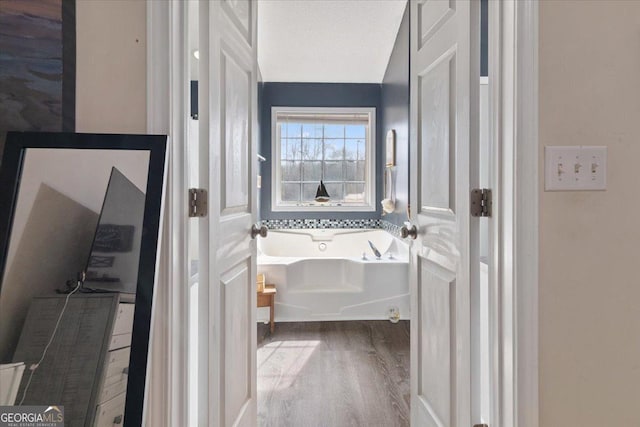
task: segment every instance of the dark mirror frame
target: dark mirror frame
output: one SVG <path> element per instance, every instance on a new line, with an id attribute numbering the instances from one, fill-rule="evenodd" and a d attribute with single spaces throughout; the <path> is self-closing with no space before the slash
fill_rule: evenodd
<path id="1" fill-rule="evenodd" d="M 149 353 L 149 344 L 152 306 L 164 186 L 167 139 L 165 135 L 86 134 L 72 133 L 26 132 L 8 132 L 0 171 L 0 295 L 1 293 L 15 207 L 19 190 L 24 157 L 27 149 L 34 148 L 59 149 L 69 149 L 144 150 L 150 152 L 149 165 L 137 286 L 125 411 L 124 426 L 142 426 L 147 365 Z M 73 174 L 73 165 L 69 165 L 69 173 Z"/>

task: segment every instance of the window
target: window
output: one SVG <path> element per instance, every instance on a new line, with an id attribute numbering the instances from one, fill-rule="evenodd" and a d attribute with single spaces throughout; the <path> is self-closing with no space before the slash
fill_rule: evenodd
<path id="1" fill-rule="evenodd" d="M 272 210 L 277 211 L 313 211 L 332 210 L 375 211 L 375 108 L 312 108 L 272 107 L 272 156 L 273 160 L 272 187 Z M 328 202 L 315 202 L 315 194 L 322 179 L 330 198 Z"/>

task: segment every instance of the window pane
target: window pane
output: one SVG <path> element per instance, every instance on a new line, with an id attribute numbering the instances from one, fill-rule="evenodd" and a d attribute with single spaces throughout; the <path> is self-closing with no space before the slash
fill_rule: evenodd
<path id="1" fill-rule="evenodd" d="M 302 165 L 302 181 L 320 181 L 321 177 L 321 173 L 322 161 L 305 161 Z"/>
<path id="2" fill-rule="evenodd" d="M 324 147 L 324 152 L 325 160 L 342 160 L 344 155 L 344 140 L 325 140 Z"/>
<path id="3" fill-rule="evenodd" d="M 357 166 L 357 162 L 355 161 L 346 161 L 345 164 L 345 181 L 358 181 L 362 180 L 358 177 Z"/>
<path id="4" fill-rule="evenodd" d="M 361 140 L 357 140 L 358 152 L 358 160 L 366 160 L 366 144 L 364 139 L 359 139 Z"/>
<path id="5" fill-rule="evenodd" d="M 357 164 L 357 169 L 356 180 L 359 181 L 365 181 L 366 163 L 365 161 L 358 161 Z"/>
<path id="6" fill-rule="evenodd" d="M 321 139 L 304 139 L 302 142 L 303 151 L 302 149 L 302 158 L 305 160 L 322 160 L 322 155 L 323 145 Z"/>
<path id="7" fill-rule="evenodd" d="M 343 197 L 343 184 L 341 183 L 328 183 L 330 184 L 325 184 L 325 186 L 329 195 L 331 200 L 334 201 L 342 201 Z"/>
<path id="8" fill-rule="evenodd" d="M 282 191 L 281 198 L 283 202 L 296 202 L 300 201 L 300 184 L 292 184 L 282 183 Z"/>
<path id="9" fill-rule="evenodd" d="M 343 162 L 339 161 L 338 162 L 334 161 L 328 161 L 324 163 L 324 181 L 343 181 Z"/>
<path id="10" fill-rule="evenodd" d="M 324 125 L 324 138 L 344 138 L 344 130 L 345 126 L 343 125 Z"/>
<path id="11" fill-rule="evenodd" d="M 358 147 L 358 140 L 351 140 L 347 139 L 346 141 L 345 139 L 345 159 L 348 160 L 358 160 L 358 154 L 359 156 Z M 359 155 L 362 156 L 362 154 Z"/>
<path id="12" fill-rule="evenodd" d="M 290 138 L 301 137 L 301 133 L 302 125 L 299 123 L 283 123 L 282 125 L 285 130 L 285 131 L 282 135 L 283 137 Z"/>
<path id="13" fill-rule="evenodd" d="M 301 157 L 301 139 L 283 139 L 281 143 L 281 158 L 287 160 L 299 160 Z"/>
<path id="14" fill-rule="evenodd" d="M 302 127 L 302 137 L 307 138 L 322 138 L 323 134 L 323 125 L 321 124 L 304 124 Z"/>
<path id="15" fill-rule="evenodd" d="M 345 134 L 346 138 L 363 138 L 363 140 L 366 136 L 366 125 L 349 125 L 345 126 Z"/>
<path id="16" fill-rule="evenodd" d="M 297 161 L 282 161 L 281 165 L 282 175 L 282 181 L 301 181 L 301 162 Z"/>
<path id="17" fill-rule="evenodd" d="M 365 196 L 364 198 L 365 185 L 358 183 L 345 183 L 345 202 L 364 202 Z"/>
<path id="18" fill-rule="evenodd" d="M 309 202 L 314 201 L 316 193 L 319 183 L 315 183 L 311 184 L 307 183 L 306 184 L 302 184 L 302 201 Z"/>

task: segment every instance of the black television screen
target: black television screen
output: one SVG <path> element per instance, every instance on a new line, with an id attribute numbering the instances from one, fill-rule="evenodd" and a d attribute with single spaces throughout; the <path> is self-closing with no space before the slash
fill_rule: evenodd
<path id="1" fill-rule="evenodd" d="M 122 173 L 117 168 L 113 167 L 111 173 L 92 245 L 85 270 L 83 288 L 88 289 L 130 293 L 136 293 L 145 201 L 145 194 Z"/>

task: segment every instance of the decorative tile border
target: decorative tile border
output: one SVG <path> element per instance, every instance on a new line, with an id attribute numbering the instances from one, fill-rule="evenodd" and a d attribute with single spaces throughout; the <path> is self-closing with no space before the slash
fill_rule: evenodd
<path id="1" fill-rule="evenodd" d="M 262 220 L 260 223 L 270 229 L 363 229 L 382 229 L 399 238 L 401 237 L 400 226 L 385 220 L 373 219 L 273 219 L 269 220 Z"/>
<path id="2" fill-rule="evenodd" d="M 382 221 L 378 219 L 272 219 L 268 220 L 262 220 L 260 223 L 270 229 L 342 229 L 340 228 L 351 229 L 361 228 L 370 229 L 377 229 L 382 228 Z"/>
<path id="3" fill-rule="evenodd" d="M 401 238 L 401 226 L 397 225 L 385 220 L 381 220 L 381 228 L 388 232 L 396 237 Z"/>

